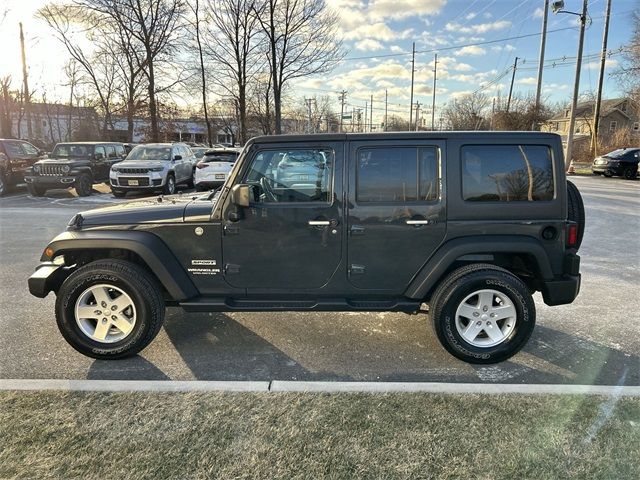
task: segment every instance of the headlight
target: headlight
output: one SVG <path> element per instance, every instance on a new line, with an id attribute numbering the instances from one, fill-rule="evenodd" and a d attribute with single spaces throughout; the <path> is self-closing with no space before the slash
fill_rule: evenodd
<path id="1" fill-rule="evenodd" d="M 36 164 L 33 167 L 34 172 L 38 173 L 40 170 L 40 165 Z"/>
<path id="2" fill-rule="evenodd" d="M 149 168 L 149 171 L 154 172 L 159 172 L 163 171 L 163 168 L 161 167 L 152 167 L 154 168 Z"/>
<path id="3" fill-rule="evenodd" d="M 118 168 L 116 167 L 111 167 L 111 171 L 112 173 L 116 173 L 118 172 Z"/>
<path id="4" fill-rule="evenodd" d="M 65 173 L 69 173 L 71 168 L 69 167 L 71 166 L 65 165 L 62 168 L 62 172 Z"/>

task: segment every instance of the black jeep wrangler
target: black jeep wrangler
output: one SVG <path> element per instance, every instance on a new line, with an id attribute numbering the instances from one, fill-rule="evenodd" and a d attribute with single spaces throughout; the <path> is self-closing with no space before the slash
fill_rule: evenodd
<path id="1" fill-rule="evenodd" d="M 57 144 L 47 159 L 40 160 L 27 170 L 24 178 L 26 182 L 29 193 L 34 196 L 43 196 L 48 189 L 75 187 L 78 196 L 91 196 L 93 184 L 103 182 L 108 184 L 111 166 L 123 160 L 126 156 L 124 144 L 112 142 L 73 142 Z"/>
<path id="2" fill-rule="evenodd" d="M 133 355 L 150 343 L 161 327 L 166 306 L 179 306 L 188 311 L 399 311 L 416 314 L 426 302 L 436 334 L 445 348 L 459 359 L 474 363 L 492 363 L 507 359 L 523 347 L 533 331 L 536 314 L 532 293 L 540 290 L 546 305 L 570 304 L 578 294 L 580 283 L 578 250 L 584 227 L 584 210 L 579 192 L 565 177 L 561 140 L 556 134 L 532 132 L 435 132 L 431 133 L 342 134 L 258 137 L 245 147 L 221 191 L 187 199 L 168 198 L 127 203 L 77 214 L 62 233 L 45 248 L 40 264 L 28 282 L 31 293 L 39 298 L 55 291 L 57 323 L 63 335 L 76 350 L 94 358 L 120 358 Z"/>

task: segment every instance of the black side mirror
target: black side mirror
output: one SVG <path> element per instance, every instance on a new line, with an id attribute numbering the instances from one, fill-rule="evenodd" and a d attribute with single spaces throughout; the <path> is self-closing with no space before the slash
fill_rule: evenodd
<path id="1" fill-rule="evenodd" d="M 249 207 L 250 203 L 250 199 L 251 187 L 245 184 L 239 184 L 234 186 L 231 190 L 231 200 L 234 205 L 242 207 Z"/>
<path id="2" fill-rule="evenodd" d="M 182 160 L 182 156 L 180 155 L 175 155 L 173 159 L 175 161 Z"/>

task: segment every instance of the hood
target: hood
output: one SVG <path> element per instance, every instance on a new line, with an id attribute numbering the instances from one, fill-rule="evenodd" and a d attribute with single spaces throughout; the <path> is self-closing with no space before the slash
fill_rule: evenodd
<path id="1" fill-rule="evenodd" d="M 206 196 L 196 197 L 189 195 L 172 195 L 174 196 L 148 198 L 122 203 L 117 205 L 99 208 L 82 212 L 76 216 L 76 227 L 79 220 L 81 227 L 123 225 L 193 222 L 209 221 L 214 204 L 214 200 L 207 200 Z"/>
<path id="2" fill-rule="evenodd" d="M 167 161 L 156 161 L 134 160 L 124 160 L 116 164 L 118 168 L 134 168 L 138 169 L 145 168 L 165 168 L 171 162 Z"/>
<path id="3" fill-rule="evenodd" d="M 44 164 L 65 165 L 71 165 L 69 166 L 75 165 L 80 162 L 89 162 L 92 160 L 88 157 L 75 157 L 71 158 L 48 158 L 36 161 L 37 164 Z"/>

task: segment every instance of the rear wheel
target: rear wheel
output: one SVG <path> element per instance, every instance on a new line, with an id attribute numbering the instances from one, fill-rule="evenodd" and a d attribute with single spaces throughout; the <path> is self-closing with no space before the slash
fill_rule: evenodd
<path id="1" fill-rule="evenodd" d="M 623 172 L 623 177 L 626 179 L 631 180 L 636 178 L 637 176 L 637 171 L 638 167 L 627 167 Z"/>
<path id="2" fill-rule="evenodd" d="M 175 176 L 174 178 L 173 174 L 169 174 L 166 180 L 165 185 L 163 188 L 163 193 L 168 195 L 173 194 L 175 193 L 176 189 Z"/>
<path id="3" fill-rule="evenodd" d="M 76 181 L 75 186 L 76 191 L 79 196 L 83 197 L 90 196 L 92 192 L 92 188 L 93 184 L 90 174 L 81 174 Z"/>
<path id="4" fill-rule="evenodd" d="M 139 266 L 128 262 L 116 260 L 100 260 L 86 265 L 69 276 L 58 291 L 56 302 L 56 317 L 58 326 L 63 336 L 74 349 L 90 357 L 102 359 L 115 359 L 128 357 L 134 355 L 147 346 L 155 337 L 161 328 L 164 317 L 164 302 L 159 286 L 153 277 Z"/>
<path id="5" fill-rule="evenodd" d="M 436 335 L 445 349 L 458 358 L 470 363 L 483 364 L 497 363 L 508 359 L 520 350 L 527 342 L 535 325 L 535 305 L 529 290 L 521 280 L 506 270 L 491 265 L 477 264 L 463 267 L 451 273 L 439 286 L 433 296 L 429 306 L 429 312 Z"/>
<path id="6" fill-rule="evenodd" d="M 30 183 L 28 184 L 27 185 L 27 189 L 30 195 L 34 196 L 35 197 L 41 197 L 46 193 L 46 189 L 42 187 L 35 184 Z"/>
<path id="7" fill-rule="evenodd" d="M 0 196 L 2 196 L 7 192 L 8 186 L 5 176 L 4 172 L 0 171 Z"/>
<path id="8" fill-rule="evenodd" d="M 583 201 L 580 192 L 573 182 L 567 181 L 567 199 L 568 213 L 567 217 L 569 221 L 577 222 L 578 228 L 578 232 L 576 248 L 580 247 L 583 238 L 585 226 L 585 211 Z"/>

